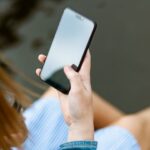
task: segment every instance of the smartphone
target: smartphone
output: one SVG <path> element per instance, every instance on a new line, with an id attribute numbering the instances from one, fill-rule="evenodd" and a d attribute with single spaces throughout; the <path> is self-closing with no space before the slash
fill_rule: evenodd
<path id="1" fill-rule="evenodd" d="M 96 23 L 80 14 L 69 8 L 66 8 L 64 11 L 59 24 L 56 32 L 49 50 L 47 57 L 40 74 L 40 78 L 48 84 L 52 86 L 62 92 L 66 94 L 68 94 L 70 90 L 71 86 L 69 81 L 66 76 L 64 72 L 64 66 L 72 66 L 74 70 L 78 72 L 80 69 L 87 51 L 91 41 L 94 33 L 96 29 Z"/>

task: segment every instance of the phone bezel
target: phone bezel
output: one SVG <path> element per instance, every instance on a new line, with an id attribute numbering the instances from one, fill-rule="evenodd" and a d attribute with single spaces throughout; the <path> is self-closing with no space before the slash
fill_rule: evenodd
<path id="1" fill-rule="evenodd" d="M 97 23 L 94 21 L 84 16 L 84 18 L 86 18 L 92 22 L 93 24 L 93 29 L 90 36 L 85 49 L 83 54 L 79 63 L 79 67 L 78 65 L 76 69 L 72 67 L 76 72 L 79 72 L 83 63 L 85 57 L 90 45 L 92 40 L 97 27 Z M 41 74 L 40 72 L 40 79 L 49 85 L 55 88 L 65 94 L 68 94 L 70 90 L 71 86 L 69 89 L 65 89 L 60 85 L 62 84 L 59 84 L 51 80 L 48 81 L 50 82 L 48 82 L 43 79 L 42 80 Z M 72 10 L 71 11 L 75 12 L 75 13 L 80 15 L 79 13 L 69 8 L 65 8 L 64 12 L 66 9 Z M 59 26 L 60 25 L 58 25 L 57 30 Z M 48 52 L 49 54 L 49 51 Z M 43 67 L 42 68 L 43 70 Z"/>

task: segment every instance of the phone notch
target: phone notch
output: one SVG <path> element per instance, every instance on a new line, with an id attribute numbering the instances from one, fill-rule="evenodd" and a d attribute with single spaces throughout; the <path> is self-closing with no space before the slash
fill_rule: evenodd
<path id="1" fill-rule="evenodd" d="M 82 21 L 84 20 L 84 17 L 80 16 L 82 15 L 76 14 L 76 18 Z"/>

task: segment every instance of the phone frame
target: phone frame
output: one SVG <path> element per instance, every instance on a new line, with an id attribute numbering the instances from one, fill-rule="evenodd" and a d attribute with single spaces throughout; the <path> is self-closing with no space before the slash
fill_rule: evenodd
<path id="1" fill-rule="evenodd" d="M 93 22 L 94 27 L 90 36 L 87 44 L 85 50 L 84 48 L 84 52 L 82 56 L 78 66 L 76 67 L 78 68 L 71 67 L 77 72 L 79 72 L 83 63 L 85 57 L 90 45 L 92 40 L 97 27 L 97 23 L 94 21 L 90 19 L 85 16 L 84 17 L 88 19 L 92 22 Z M 48 82 L 42 79 L 41 76 L 41 74 L 42 70 L 40 73 L 40 79 L 49 85 L 55 88 L 65 94 L 68 94 L 71 88 L 71 87 L 67 90 L 68 89 L 64 89 L 62 86 L 61 88 L 61 85 L 51 80 Z M 69 8 L 65 8 L 68 9 L 69 9 L 80 15 L 79 13 Z M 55 34 L 56 33 L 59 27 L 59 23 L 57 27 Z M 43 70 L 43 66 L 44 66 L 43 64 L 42 68 Z M 48 50 L 48 52 L 47 55 L 49 52 Z M 83 16 L 82 14 L 81 16 Z"/>

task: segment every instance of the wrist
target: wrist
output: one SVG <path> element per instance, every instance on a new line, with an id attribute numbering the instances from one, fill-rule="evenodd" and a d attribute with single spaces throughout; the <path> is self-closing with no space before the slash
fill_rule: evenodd
<path id="1" fill-rule="evenodd" d="M 89 141 L 94 140 L 94 127 L 93 120 L 91 121 L 90 119 L 89 121 L 83 122 L 77 122 L 70 125 L 69 128 L 68 137 L 68 141 L 78 141 L 89 140 L 91 140 Z"/>

